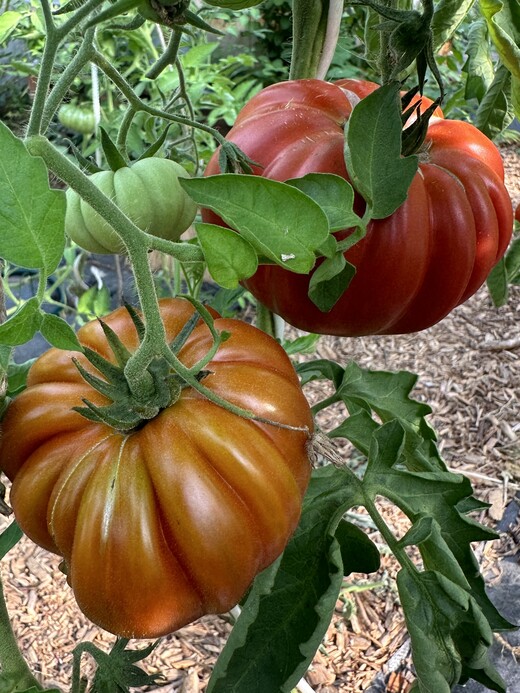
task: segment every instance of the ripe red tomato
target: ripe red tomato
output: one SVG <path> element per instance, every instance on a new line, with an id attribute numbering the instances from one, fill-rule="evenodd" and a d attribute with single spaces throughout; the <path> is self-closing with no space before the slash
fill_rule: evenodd
<path id="1" fill-rule="evenodd" d="M 122 637 L 156 637 L 173 631 L 204 614 L 225 612 L 238 602 L 257 573 L 274 561 L 283 550 L 297 524 L 311 469 L 307 453 L 308 433 L 242 418 L 212 403 L 191 388 L 184 388 L 178 401 L 130 433 L 123 434 L 103 424 L 93 423 L 71 409 L 86 398 L 99 405 L 107 401 L 84 381 L 70 358 L 79 354 L 52 349 L 39 358 L 30 370 L 27 388 L 10 405 L 2 425 L 0 467 L 12 481 L 11 501 L 18 524 L 35 542 L 65 558 L 69 580 L 81 609 L 94 623 Z M 267 334 L 241 321 L 217 318 L 216 328 L 231 333 L 209 365 L 203 384 L 223 398 L 262 417 L 312 431 L 312 417 L 295 372 L 284 350 Z M 161 301 L 161 311 L 169 340 L 173 340 L 193 312 L 193 306 L 180 298 Z M 190 367 L 210 349 L 211 335 L 203 323 L 197 326 L 178 355 Z M 105 319 L 129 350 L 135 350 L 139 341 L 127 310 L 121 307 Z M 80 341 L 109 359 L 114 359 L 99 323 L 91 322 L 78 331 Z M 92 371 L 93 367 L 80 355 L 81 362 Z"/>
<path id="2" fill-rule="evenodd" d="M 329 312 L 321 312 L 307 297 L 310 276 L 295 274 L 277 266 L 263 266 L 243 284 L 264 304 L 291 324 L 306 331 L 344 336 L 408 333 L 424 329 L 438 322 L 479 288 L 508 245 L 512 231 L 512 205 L 504 184 L 503 164 L 499 152 L 492 142 L 468 122 L 445 120 L 439 115 L 432 118 L 420 155 L 420 165 L 404 204 L 391 217 L 370 222 L 366 237 L 344 255 L 358 270 L 348 289 Z M 378 87 L 371 82 L 344 79 L 334 84 L 310 79 L 280 83 L 264 89 L 244 107 L 227 137 L 259 164 L 253 173 L 281 181 L 315 172 L 333 173 L 348 178 L 343 155 L 344 138 L 343 129 L 357 100 Z M 218 154 L 214 154 L 206 170 L 206 175 L 219 173 Z M 206 221 L 221 223 L 217 216 L 205 209 L 202 216 Z M 357 195 L 355 208 L 362 213 L 365 204 Z M 336 234 L 338 239 L 344 239 L 353 230 L 347 229 Z"/>

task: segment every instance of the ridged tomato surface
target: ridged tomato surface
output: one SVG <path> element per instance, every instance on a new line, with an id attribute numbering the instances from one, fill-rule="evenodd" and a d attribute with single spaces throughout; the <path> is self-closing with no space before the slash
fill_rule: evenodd
<path id="1" fill-rule="evenodd" d="M 35 542 L 65 558 L 69 580 L 81 609 L 91 620 L 107 630 L 124 637 L 154 637 L 169 633 L 204 614 L 226 612 L 239 601 L 256 574 L 275 560 L 283 550 L 297 523 L 310 473 L 307 446 L 312 427 L 311 414 L 295 372 L 284 350 L 269 336 L 242 321 L 217 318 L 215 328 L 231 333 L 208 365 L 203 384 L 223 398 L 266 419 L 306 430 L 292 430 L 240 417 L 211 402 L 189 387 L 184 388 L 178 401 L 131 433 L 121 433 L 103 424 L 93 423 L 71 409 L 85 398 L 100 405 L 106 400 L 83 380 L 71 359 L 79 354 L 52 349 L 39 358 L 30 369 L 28 386 L 11 404 L 4 419 L 0 451 L 0 467 L 12 481 L 11 502 L 19 525 Z M 161 310 L 169 341 L 175 337 L 195 309 L 181 298 L 161 301 Z M 184 364 L 191 367 L 209 351 L 212 341 L 208 328 L 200 322 L 178 355 Z M 139 345 L 136 330 L 125 308 L 120 308 L 105 319 L 131 352 Z M 100 325 L 93 321 L 78 331 L 80 341 L 107 358 L 114 360 Z M 94 369 L 80 356 L 86 368 Z"/>
<path id="2" fill-rule="evenodd" d="M 306 331 L 343 336 L 407 333 L 424 329 L 438 322 L 479 288 L 505 251 L 512 234 L 512 205 L 505 186 L 502 160 L 494 144 L 468 122 L 444 120 L 437 108 L 420 153 L 420 165 L 405 202 L 387 219 L 370 221 L 366 237 L 344 255 L 358 270 L 348 289 L 329 312 L 322 312 L 308 299 L 309 276 L 296 274 L 274 265 L 263 266 L 243 284 L 264 304 L 291 324 Z M 356 103 L 378 87 L 374 83 L 357 80 L 341 80 L 334 84 L 312 79 L 284 82 L 268 87 L 251 99 L 241 112 L 227 138 L 238 145 L 258 165 L 253 173 L 281 181 L 313 172 L 332 173 L 348 178 L 343 155 L 345 125 Z M 206 175 L 219 174 L 218 151 L 208 164 Z M 202 215 L 205 221 L 221 223 L 215 213 L 205 210 Z M 363 211 L 364 201 L 357 195 L 355 206 L 359 213 Z M 347 229 L 336 234 L 338 239 L 346 237 L 353 230 Z M 421 108 L 432 102 L 426 99 Z"/>

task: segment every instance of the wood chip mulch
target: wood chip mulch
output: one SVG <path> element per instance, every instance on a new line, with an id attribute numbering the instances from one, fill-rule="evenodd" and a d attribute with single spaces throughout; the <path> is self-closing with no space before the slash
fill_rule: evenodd
<path id="1" fill-rule="evenodd" d="M 520 287 L 513 287 L 507 306 L 494 309 L 485 288 L 438 325 L 419 334 L 352 339 L 321 338 L 315 356 L 333 359 L 344 365 L 353 359 L 362 367 L 387 370 L 408 370 L 421 374 L 413 396 L 430 404 L 432 411 L 429 421 L 438 433 L 440 449 L 449 467 L 470 477 L 477 496 L 492 504 L 480 519 L 494 526 L 520 489 L 520 335 Z M 380 572 L 369 576 L 354 575 L 346 579 L 330 626 L 305 679 L 316 693 L 384 693 L 391 690 L 406 693 L 408 682 L 409 644 L 395 585 L 396 561 L 384 551 Z M 78 609 L 64 577 L 58 569 L 59 560 L 24 538 L 0 565 L 16 634 L 29 661 L 46 683 L 69 689 L 72 652 L 78 640 L 90 640 L 107 650 L 115 639 L 88 622 Z M 167 693 L 200 693 L 205 690 L 211 669 L 232 627 L 230 617 L 206 617 L 163 639 L 146 663 L 148 672 L 162 670 L 167 683 L 161 690 Z M 499 541 L 476 547 L 476 554 L 488 579 L 499 579 L 498 556 L 517 556 L 520 539 L 517 521 L 503 532 Z M 511 145 L 503 150 L 507 174 L 507 183 L 515 204 L 520 203 L 520 147 Z M 401 535 L 409 524 L 394 507 L 385 503 L 380 508 L 386 520 Z M 379 546 L 381 539 L 367 516 L 356 512 L 355 519 Z M 337 425 L 341 407 L 321 414 L 319 424 L 326 430 Z M 324 385 L 311 385 L 308 389 L 310 399 L 323 395 Z M 347 445 L 338 446 L 341 454 L 351 455 Z M 84 657 L 84 672 L 88 673 L 92 664 Z M 8 523 L 0 517 L 0 530 Z"/>

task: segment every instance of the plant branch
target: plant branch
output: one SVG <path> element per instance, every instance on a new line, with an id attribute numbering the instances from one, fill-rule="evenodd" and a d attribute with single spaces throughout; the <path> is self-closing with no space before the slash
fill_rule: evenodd
<path id="1" fill-rule="evenodd" d="M 331 3 L 337 5 L 337 0 L 293 0 L 293 46 L 289 79 L 303 79 L 316 77 L 326 38 L 329 12 Z"/>
<path id="2" fill-rule="evenodd" d="M 310 430 L 306 427 L 294 426 L 256 415 L 251 411 L 238 406 L 222 398 L 213 391 L 205 386 L 191 373 L 191 369 L 187 368 L 173 353 L 169 347 L 164 351 L 163 355 L 183 381 L 201 394 L 204 398 L 234 414 L 248 420 L 252 420 L 277 427 L 294 431 L 306 432 L 310 436 Z"/>
<path id="3" fill-rule="evenodd" d="M 386 543 L 402 567 L 408 569 L 412 575 L 418 572 L 415 565 L 406 552 L 400 545 L 398 541 L 380 514 L 371 498 L 365 498 L 363 504 Z"/>
<path id="4" fill-rule="evenodd" d="M 93 53 L 93 41 L 95 29 L 93 28 L 87 30 L 79 49 L 56 82 L 51 91 L 46 102 L 43 112 L 41 124 L 41 134 L 46 131 L 54 115 L 65 96 L 75 78 L 90 61 Z"/>
<path id="5" fill-rule="evenodd" d="M 158 306 L 157 297 L 148 255 L 148 247 L 145 241 L 148 235 L 142 232 L 110 199 L 106 197 L 82 171 L 52 146 L 44 136 L 36 136 L 26 141 L 26 145 L 31 154 L 42 157 L 50 170 L 77 193 L 110 225 L 123 241 L 127 250 L 133 270 L 140 303 L 145 319 L 146 330 L 144 339 L 139 348 L 128 362 L 125 372 L 128 378 L 130 389 L 137 398 L 145 400 L 150 393 L 151 375 L 145 371 L 153 358 L 161 354 L 167 346 L 165 332 Z"/>
<path id="6" fill-rule="evenodd" d="M 163 70 L 172 65 L 175 64 L 182 36 L 182 31 L 179 27 L 174 27 L 168 44 L 164 52 L 156 62 L 149 70 L 146 74 L 146 77 L 150 79 L 154 79 L 160 75 Z"/>
<path id="7" fill-rule="evenodd" d="M 34 98 L 29 121 L 26 133 L 28 137 L 41 134 L 43 113 L 52 77 L 56 55 L 60 43 L 60 39 L 54 23 L 48 0 L 41 0 L 46 31 L 46 36 L 40 66 Z"/>
<path id="8" fill-rule="evenodd" d="M 92 59 L 115 85 L 125 97 L 130 105 L 137 111 L 143 111 L 157 117 L 194 128 L 197 128 L 211 134 L 219 144 L 226 145 L 226 140 L 218 131 L 211 127 L 182 116 L 179 116 L 150 106 L 137 96 L 131 86 L 112 64 L 100 53 L 96 49 Z"/>
<path id="9" fill-rule="evenodd" d="M 333 59 L 339 36 L 344 7 L 344 0 L 330 0 L 330 6 L 327 19 L 325 37 L 317 69 L 316 76 L 319 79 L 325 79 L 328 70 Z"/>

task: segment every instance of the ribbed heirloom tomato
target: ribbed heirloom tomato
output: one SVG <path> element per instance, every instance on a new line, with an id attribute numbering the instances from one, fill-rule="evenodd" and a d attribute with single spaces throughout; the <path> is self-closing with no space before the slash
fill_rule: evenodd
<path id="1" fill-rule="evenodd" d="M 406 333 L 424 329 L 434 324 L 476 292 L 505 251 L 512 234 L 512 205 L 504 184 L 503 164 L 499 152 L 492 142 L 468 122 L 443 120 L 438 110 L 430 123 L 425 141 L 419 153 L 420 165 L 405 202 L 387 219 L 370 221 L 366 237 L 344 255 L 358 270 L 348 289 L 329 312 L 321 312 L 308 298 L 309 276 L 292 273 L 277 266 L 263 266 L 243 284 L 264 304 L 291 324 L 306 331 L 344 336 Z M 376 83 L 354 80 L 341 80 L 334 84 L 312 79 L 279 83 L 262 90 L 243 108 L 227 138 L 238 145 L 259 166 L 252 169 L 255 174 L 282 181 L 314 172 L 332 173 L 348 178 L 343 155 L 345 125 L 356 103 L 377 88 Z M 206 175 L 219 173 L 218 152 L 208 164 Z M 215 214 L 205 209 L 202 216 L 206 222 L 222 223 Z M 355 206 L 359 213 L 363 211 L 363 200 L 357 195 Z M 352 230 L 336 233 L 338 239 L 344 239 Z"/>
<path id="2" fill-rule="evenodd" d="M 114 171 L 108 170 L 95 173 L 90 176 L 91 181 L 131 219 L 140 229 L 158 237 L 176 242 L 195 219 L 196 205 L 180 186 L 179 179 L 189 177 L 187 171 L 179 164 L 171 160 L 157 157 L 149 157 Z M 109 224 L 72 189 L 67 189 L 67 201 L 65 231 L 69 237 L 81 247 L 90 252 L 103 254 L 124 253 L 124 244 Z"/>
<path id="3" fill-rule="evenodd" d="M 296 374 L 285 352 L 271 337 L 242 321 L 216 318 L 215 327 L 230 334 L 206 368 L 203 384 L 221 397 L 265 419 L 296 427 L 298 431 L 237 416 L 186 386 L 177 401 L 130 433 L 122 433 L 104 424 L 94 423 L 71 409 L 85 398 L 98 405 L 108 402 L 81 377 L 71 358 L 76 355 L 90 372 L 96 371 L 81 354 L 52 349 L 39 358 L 30 369 L 27 388 L 12 402 L 3 421 L 0 451 L 0 467 L 12 482 L 11 501 L 17 521 L 32 541 L 65 558 L 69 580 L 82 611 L 96 624 L 122 637 L 154 637 L 169 633 L 204 614 L 225 612 L 238 602 L 256 574 L 281 554 L 300 517 L 301 503 L 310 474 L 307 446 L 313 421 Z M 169 341 L 174 339 L 195 309 L 183 299 L 165 299 L 159 305 Z M 198 323 L 178 355 L 182 362 L 191 367 L 208 352 L 213 340 L 207 327 Z M 121 307 L 105 319 L 130 351 L 137 349 L 138 337 L 129 314 Z M 92 322 L 78 330 L 80 342 L 115 362 L 99 322 Z"/>

